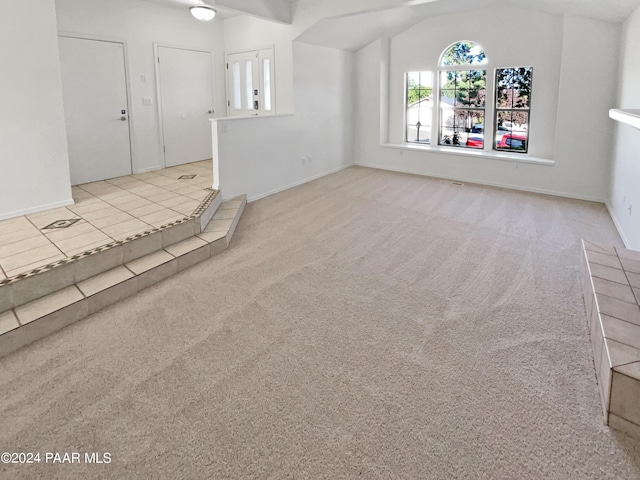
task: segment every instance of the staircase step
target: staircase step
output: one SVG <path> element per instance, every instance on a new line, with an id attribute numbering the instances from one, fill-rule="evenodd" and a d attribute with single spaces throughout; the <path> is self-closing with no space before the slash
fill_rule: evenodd
<path id="1" fill-rule="evenodd" d="M 583 239 L 582 244 L 581 279 L 595 367 L 605 424 L 640 439 L 640 345 L 640 252 L 618 247 L 596 244 Z"/>
<path id="2" fill-rule="evenodd" d="M 110 263 L 102 258 L 97 259 L 99 266 L 86 267 L 95 273 L 89 276 L 81 275 L 70 284 L 0 313 L 0 357 L 4 356 L 132 295 L 225 250 L 228 246 L 246 205 L 246 195 L 221 203 L 206 227 L 190 231 L 186 228 L 137 244 L 131 248 L 126 256 L 122 254 L 117 262 Z M 202 226 L 198 220 L 198 228 Z"/>
<path id="3" fill-rule="evenodd" d="M 73 285 L 158 250 L 164 248 L 201 233 L 222 202 L 222 197 L 218 190 L 212 190 L 195 211 L 189 216 L 174 222 L 133 235 L 124 240 L 110 243 L 50 264 L 39 267 L 29 272 L 12 277 L 0 282 L 0 312 L 13 309 L 69 286 Z"/>

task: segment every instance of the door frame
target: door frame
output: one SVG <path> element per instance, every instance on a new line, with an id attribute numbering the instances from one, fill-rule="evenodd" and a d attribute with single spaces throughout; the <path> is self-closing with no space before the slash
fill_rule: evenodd
<path id="1" fill-rule="evenodd" d="M 271 81 L 272 88 L 271 89 L 273 106 L 276 106 L 271 115 L 277 114 L 276 110 L 277 106 L 276 91 L 276 79 L 277 75 L 276 68 L 276 59 L 275 44 L 268 44 L 261 46 L 236 50 L 224 53 L 225 82 L 225 92 L 226 96 L 225 103 L 226 116 L 230 118 L 244 118 L 242 117 L 231 117 L 230 103 L 231 99 L 231 88 L 229 80 L 228 63 L 228 56 L 243 53 L 258 52 L 261 50 L 271 49 L 273 61 L 273 74 Z M 262 77 L 260 61 L 259 64 L 260 79 Z"/>
<path id="2" fill-rule="evenodd" d="M 96 41 L 123 44 L 123 49 L 125 76 L 125 85 L 128 122 L 129 140 L 129 146 L 131 174 L 135 174 L 134 165 L 134 159 L 133 140 L 135 131 L 131 100 L 132 96 L 131 91 L 131 80 L 127 40 L 125 38 L 82 33 L 70 31 L 58 31 L 57 37 L 75 38 L 79 39 Z"/>
<path id="3" fill-rule="evenodd" d="M 162 166 L 166 169 L 166 160 L 164 126 L 163 116 L 161 83 L 160 79 L 159 56 L 159 48 L 168 48 L 198 52 L 211 54 L 211 63 L 212 83 L 211 87 L 212 99 L 212 108 L 215 110 L 211 117 L 213 118 L 218 116 L 216 112 L 216 88 L 215 75 L 216 71 L 215 66 L 215 51 L 204 48 L 181 45 L 157 42 L 153 42 L 153 48 L 154 56 L 153 60 L 155 72 L 156 88 L 156 101 L 158 120 L 160 147 L 162 158 Z"/>

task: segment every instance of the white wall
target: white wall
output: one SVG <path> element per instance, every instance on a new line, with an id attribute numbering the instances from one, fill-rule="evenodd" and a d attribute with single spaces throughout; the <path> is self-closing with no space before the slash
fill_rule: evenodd
<path id="1" fill-rule="evenodd" d="M 60 32 L 71 32 L 126 41 L 130 77 L 129 81 L 131 94 L 130 105 L 132 132 L 132 158 L 134 173 L 156 169 L 164 167 L 157 100 L 153 43 L 214 51 L 214 72 L 215 116 L 225 116 L 224 28 L 223 21 L 218 18 L 206 23 L 195 20 L 190 14 L 187 7 L 179 8 L 148 2 L 132 2 L 128 0 L 57 0 L 58 28 Z M 143 106 L 142 98 L 153 98 L 153 106 Z M 141 75 L 146 76 L 146 83 L 141 82 Z"/>
<path id="2" fill-rule="evenodd" d="M 321 1 L 313 0 L 296 0 L 293 4 L 293 21 L 291 25 L 279 24 L 248 16 L 239 16 L 225 20 L 225 45 L 227 54 L 271 45 L 275 46 L 276 68 L 275 76 L 276 84 L 277 114 L 286 114 L 294 112 L 293 57 L 292 45 L 296 38 L 318 22 L 325 18 L 338 16 L 348 13 L 401 3 L 401 0 L 325 0 Z"/>
<path id="3" fill-rule="evenodd" d="M 225 199 L 246 193 L 251 201 L 353 164 L 353 101 L 354 55 L 340 50 L 294 43 L 293 51 L 295 115 L 258 117 L 221 120 L 213 124 L 217 134 L 221 189 Z M 312 160 L 302 163 L 303 158 Z"/>
<path id="4" fill-rule="evenodd" d="M 377 81 L 384 49 L 376 42 L 358 52 L 358 111 L 356 118 L 359 129 L 356 146 L 356 163 L 360 164 L 441 177 L 604 201 L 607 189 L 607 175 L 611 149 L 610 128 L 606 112 L 614 102 L 617 59 L 618 43 L 618 25 L 572 16 L 562 16 L 502 7 L 500 16 L 495 16 L 495 9 L 480 10 L 428 19 L 391 39 L 390 60 L 389 139 L 392 144 L 402 144 L 404 136 L 403 117 L 404 72 L 412 70 L 436 70 L 439 56 L 448 45 L 459 40 L 474 40 L 484 48 L 489 59 L 488 76 L 492 77 L 494 68 L 512 66 L 532 66 L 534 70 L 532 99 L 530 156 L 555 160 L 554 166 L 509 162 L 491 158 L 442 153 L 435 151 L 402 150 L 380 147 L 377 140 L 380 120 L 379 105 L 375 105 L 380 93 Z M 504 23 L 503 17 L 518 18 L 518 22 Z M 487 103 L 491 105 L 493 94 L 489 92 Z"/>
<path id="5" fill-rule="evenodd" d="M 496 20 L 496 10 L 489 9 L 427 20 L 393 38 L 391 45 L 390 120 L 390 142 L 401 144 L 404 140 L 403 104 L 404 72 L 422 70 L 437 71 L 440 56 L 447 47 L 459 40 L 472 40 L 481 46 L 487 55 L 487 83 L 493 86 L 493 70 L 498 67 L 519 66 L 533 66 L 533 78 L 532 105 L 535 110 L 531 116 L 531 133 L 534 138 L 529 147 L 529 153 L 535 157 L 552 158 L 555 137 L 556 111 L 560 70 L 562 35 L 562 17 L 513 9 L 500 9 L 500 18 Z M 493 101 L 493 91 L 487 91 L 487 114 Z M 491 124 L 491 116 L 487 115 L 485 121 L 488 132 Z M 513 22 L 503 22 L 504 18 L 519 19 Z"/>
<path id="6" fill-rule="evenodd" d="M 15 2 L 3 1 L 0 5 L 0 62 L 2 73 L 0 77 L 0 102 L 2 114 L 0 118 L 0 219 L 72 203 L 69 173 L 68 158 L 56 35 L 56 20 L 53 0 L 35 0 L 31 2 Z"/>
<path id="7" fill-rule="evenodd" d="M 611 188 L 608 199 L 608 207 L 628 248 L 640 250 L 640 131 L 624 124 L 617 124 L 615 138 L 615 155 L 612 167 L 611 182 Z M 622 39 L 622 56 L 620 73 L 619 98 L 616 108 L 640 109 L 640 57 L 637 52 L 640 44 L 640 8 L 624 23 Z"/>
<path id="8" fill-rule="evenodd" d="M 616 103 L 620 42 L 620 25 L 568 15 L 565 19 L 561 78 L 558 107 L 555 156 L 557 163 L 552 173 L 559 176 L 554 189 L 563 188 L 569 195 L 573 192 L 592 192 L 588 195 L 602 201 L 607 199 L 613 147 L 614 126 L 608 117 L 608 112 Z"/>
<path id="9" fill-rule="evenodd" d="M 368 164 L 379 161 L 377 157 L 384 155 L 379 145 L 388 141 L 388 116 L 387 100 L 388 94 L 388 43 L 388 39 L 380 39 L 373 42 L 356 53 L 355 58 L 356 73 L 355 108 L 355 163 L 362 164 Z"/>

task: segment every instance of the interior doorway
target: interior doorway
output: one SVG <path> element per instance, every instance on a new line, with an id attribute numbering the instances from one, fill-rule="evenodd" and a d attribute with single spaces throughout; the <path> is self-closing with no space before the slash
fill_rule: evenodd
<path id="1" fill-rule="evenodd" d="M 212 155 L 211 130 L 209 119 L 214 116 L 213 71 L 212 52 L 156 45 L 157 58 L 158 100 L 160 110 L 164 158 L 166 167 L 210 159 Z"/>
<path id="2" fill-rule="evenodd" d="M 92 182 L 132 174 L 129 110 L 124 43 L 62 35 L 58 37 L 59 47 L 64 108 L 72 185 Z"/>

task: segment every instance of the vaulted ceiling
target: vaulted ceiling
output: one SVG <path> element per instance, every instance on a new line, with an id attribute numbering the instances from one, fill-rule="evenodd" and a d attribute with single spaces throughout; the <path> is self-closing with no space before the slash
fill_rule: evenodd
<path id="1" fill-rule="evenodd" d="M 336 15 L 320 18 L 296 39 L 303 42 L 354 51 L 356 51 L 379 37 L 391 37 L 418 23 L 426 18 L 483 8 L 495 8 L 497 12 L 503 6 L 519 7 L 557 14 L 573 14 L 611 22 L 622 22 L 640 6 L 640 0 L 617 0 L 609 2 L 598 0 L 420 0 L 414 1 L 392 0 L 370 0 L 367 4 L 373 6 Z M 356 6 L 359 0 L 351 0 L 343 3 Z"/>
<path id="2" fill-rule="evenodd" d="M 610 22 L 622 22 L 640 6 L 640 0 L 617 0 L 613 1 L 593 0 L 143 0 L 180 8 L 200 4 L 207 4 L 215 7 L 222 18 L 245 14 L 284 24 L 299 23 L 301 27 L 297 41 L 354 51 L 381 37 L 391 37 L 429 17 L 483 8 L 499 8 L 506 5 L 557 14 L 573 14 Z"/>

